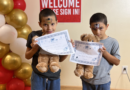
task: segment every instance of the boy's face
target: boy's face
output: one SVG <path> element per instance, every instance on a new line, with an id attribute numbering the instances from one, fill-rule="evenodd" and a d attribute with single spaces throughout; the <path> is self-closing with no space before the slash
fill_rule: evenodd
<path id="1" fill-rule="evenodd" d="M 106 33 L 105 33 L 109 25 L 108 24 L 106 25 L 102 22 L 95 22 L 91 24 L 90 27 L 94 35 L 96 35 L 102 40 L 106 38 L 107 38 L 107 37 Z"/>
<path id="2" fill-rule="evenodd" d="M 41 22 L 39 22 L 39 25 L 42 29 L 43 34 L 50 34 L 55 32 L 58 21 L 57 22 L 54 15 L 50 16 L 44 17 L 41 18 Z"/>

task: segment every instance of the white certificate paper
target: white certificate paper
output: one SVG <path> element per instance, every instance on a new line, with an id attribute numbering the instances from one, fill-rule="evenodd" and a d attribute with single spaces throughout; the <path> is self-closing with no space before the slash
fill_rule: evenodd
<path id="1" fill-rule="evenodd" d="M 36 43 L 44 50 L 50 53 L 58 55 L 64 55 L 73 54 L 74 53 L 74 49 L 70 41 L 70 39 L 69 35 L 68 30 L 64 30 L 64 31 L 57 32 L 55 33 L 49 34 L 39 37 L 35 39 L 35 40 L 39 41 Z"/>
<path id="2" fill-rule="evenodd" d="M 100 51 L 99 53 L 99 48 L 101 48 L 103 44 L 99 42 L 91 42 L 79 41 L 75 41 L 75 54 L 72 54 L 70 58 L 70 61 L 76 63 L 85 65 L 89 65 L 96 66 L 100 65 L 101 57 L 102 57 L 102 53 Z"/>

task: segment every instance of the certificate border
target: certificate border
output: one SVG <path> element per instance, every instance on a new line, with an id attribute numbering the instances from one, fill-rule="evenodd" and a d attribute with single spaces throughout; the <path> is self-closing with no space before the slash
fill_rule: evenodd
<path id="1" fill-rule="evenodd" d="M 76 62 L 80 64 L 85 64 L 86 62 L 86 65 L 90 65 L 97 66 L 101 63 L 99 63 L 101 59 L 102 55 L 102 53 L 99 53 L 97 62 L 91 62 L 87 61 L 77 60 L 74 59 L 75 55 L 76 54 L 72 54 L 70 60 L 72 62 Z M 102 47 L 102 43 L 97 42 L 99 43 L 95 42 L 91 42 L 79 41 L 75 41 L 75 49 L 74 49 L 76 53 L 77 44 L 81 44 L 90 45 L 95 45 L 100 47 L 101 48 Z"/>
<path id="2" fill-rule="evenodd" d="M 58 54 L 58 55 L 66 55 L 66 54 L 71 53 L 71 54 L 74 53 L 74 50 L 71 48 L 71 45 L 69 41 L 70 39 L 68 35 L 69 35 L 68 30 L 64 30 L 64 31 L 57 32 L 52 34 L 46 35 L 36 38 L 36 40 L 41 40 L 42 39 L 43 40 L 43 39 L 51 38 L 56 36 L 58 36 L 63 34 L 65 37 L 67 44 L 69 48 L 69 51 L 68 52 L 61 52 L 61 53 L 52 53 L 52 54 Z M 38 42 L 38 43 L 40 43 Z M 67 34 L 68 34 L 68 35 Z M 40 46 L 40 45 L 39 46 Z"/>

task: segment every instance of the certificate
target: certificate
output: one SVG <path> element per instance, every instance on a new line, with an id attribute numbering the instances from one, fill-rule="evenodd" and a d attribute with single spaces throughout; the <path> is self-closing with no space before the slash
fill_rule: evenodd
<path id="1" fill-rule="evenodd" d="M 35 40 L 39 41 L 36 43 L 44 50 L 50 53 L 58 55 L 64 55 L 73 54 L 74 53 L 74 49 L 70 41 L 70 39 L 69 35 L 68 30 L 64 30 L 64 31 L 57 32 L 55 33 L 49 34 L 39 37 L 35 39 Z"/>
<path id="2" fill-rule="evenodd" d="M 91 42 L 79 41 L 75 41 L 75 54 L 72 54 L 70 58 L 70 61 L 76 63 L 85 65 L 89 65 L 98 66 L 99 65 L 101 60 L 102 54 L 103 53 L 99 52 L 99 49 L 103 47 L 102 46 L 103 44 L 99 42 Z"/>

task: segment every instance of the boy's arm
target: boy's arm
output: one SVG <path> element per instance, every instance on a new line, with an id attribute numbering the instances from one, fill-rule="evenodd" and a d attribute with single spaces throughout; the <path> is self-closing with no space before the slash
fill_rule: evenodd
<path id="1" fill-rule="evenodd" d="M 38 41 L 33 41 L 32 43 L 32 39 L 35 35 L 35 32 L 31 32 L 28 36 L 26 47 L 27 45 L 27 48 L 25 54 L 25 58 L 27 59 L 31 59 L 36 52 L 37 52 L 39 48 L 38 44 L 35 43 Z"/>
<path id="2" fill-rule="evenodd" d="M 64 61 L 67 57 L 69 55 L 60 55 L 60 61 L 59 59 L 60 62 Z"/>
<path id="3" fill-rule="evenodd" d="M 103 54 L 103 56 L 108 62 L 112 64 L 119 65 L 120 64 L 120 60 L 114 56 L 107 52 L 105 47 L 101 48 L 103 49 L 100 49 Z"/>
<path id="4" fill-rule="evenodd" d="M 31 48 L 27 47 L 25 54 L 25 58 L 27 59 L 31 59 L 36 52 L 38 51 L 39 47 L 36 43 L 33 47 L 34 48 Z"/>

